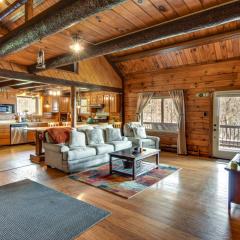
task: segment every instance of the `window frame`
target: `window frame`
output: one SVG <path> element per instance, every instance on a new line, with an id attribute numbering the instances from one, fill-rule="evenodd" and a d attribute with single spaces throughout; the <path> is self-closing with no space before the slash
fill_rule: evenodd
<path id="1" fill-rule="evenodd" d="M 28 98 L 30 99 L 35 98 L 35 107 L 36 111 L 34 113 L 30 113 L 34 115 L 39 115 L 40 113 L 40 100 L 38 96 L 32 96 L 34 97 L 30 96 L 17 96 L 16 99 L 17 97 L 16 102 L 16 113 L 19 113 L 18 108 L 18 98 Z M 23 113 L 22 111 L 21 114 Z"/>
<path id="2" fill-rule="evenodd" d="M 175 125 L 176 129 L 177 130 L 166 130 L 160 129 L 162 130 L 150 129 L 146 129 L 146 131 L 154 132 L 158 132 L 173 133 L 178 133 L 178 123 L 165 123 L 164 120 L 164 99 L 173 99 L 169 96 L 161 96 L 157 97 L 153 97 L 151 100 L 156 99 L 162 99 L 161 104 L 161 123 L 158 124 L 166 124 L 171 125 L 169 124 Z M 141 115 L 141 124 L 144 125 L 143 117 L 144 113 L 144 109 Z M 157 124 L 157 122 L 147 122 L 146 124 L 150 123 L 151 124 Z"/>

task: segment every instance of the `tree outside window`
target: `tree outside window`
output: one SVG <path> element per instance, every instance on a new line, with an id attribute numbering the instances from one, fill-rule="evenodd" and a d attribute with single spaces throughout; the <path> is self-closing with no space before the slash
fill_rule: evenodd
<path id="1" fill-rule="evenodd" d="M 152 130 L 159 131 L 172 132 L 176 132 L 177 130 L 177 112 L 173 103 L 172 99 L 168 97 L 169 98 L 155 98 L 151 99 L 149 103 L 144 109 L 142 116 L 142 120 L 143 124 L 147 129 Z"/>

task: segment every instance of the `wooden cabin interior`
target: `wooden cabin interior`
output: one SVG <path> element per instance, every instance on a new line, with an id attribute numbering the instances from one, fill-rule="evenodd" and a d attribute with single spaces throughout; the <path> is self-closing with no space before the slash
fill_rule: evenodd
<path id="1" fill-rule="evenodd" d="M 6 240 L 89 239 L 143 240 L 158 239 L 215 240 L 240 239 L 240 42 L 240 0 L 38 0 L 0 0 L 0 203 L 0 220 L 3 224 L 0 239 Z"/>

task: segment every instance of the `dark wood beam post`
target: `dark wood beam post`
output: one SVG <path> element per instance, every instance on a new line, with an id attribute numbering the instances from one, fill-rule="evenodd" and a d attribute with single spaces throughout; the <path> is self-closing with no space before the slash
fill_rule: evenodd
<path id="1" fill-rule="evenodd" d="M 76 106 L 76 88 L 77 87 L 73 86 L 71 88 L 71 126 L 72 128 L 76 128 L 77 121 Z"/>
<path id="2" fill-rule="evenodd" d="M 1 21 L 6 17 L 12 13 L 17 9 L 22 6 L 22 5 L 26 3 L 27 0 L 17 0 L 14 2 L 1 12 L 0 13 L 0 21 Z"/>
<path id="3" fill-rule="evenodd" d="M 25 20 L 26 22 L 32 18 L 33 16 L 33 0 L 28 0 L 25 4 Z"/>
<path id="4" fill-rule="evenodd" d="M 200 12 L 193 14 L 177 19 L 140 31 L 104 42 L 94 46 L 88 47 L 85 51 L 80 54 L 76 55 L 70 54 L 61 55 L 46 61 L 47 68 L 54 68 L 58 66 L 64 65 L 90 58 L 115 53 L 121 51 L 126 50 L 169 38 L 179 36 L 184 34 L 191 33 L 201 30 L 217 26 L 231 22 L 236 21 L 240 19 L 240 6 L 239 1 L 235 1 L 228 4 L 223 5 Z M 35 66 L 31 66 L 30 70 L 37 72 Z M 0 57 L 1 55 L 1 46 L 0 48 Z"/>
<path id="5" fill-rule="evenodd" d="M 86 88 L 88 88 L 90 92 L 91 91 L 103 91 L 118 92 L 122 92 L 122 89 L 120 88 L 111 87 L 107 86 L 103 86 L 95 84 L 77 81 L 73 80 L 69 80 L 58 78 L 37 75 L 35 74 L 31 74 L 23 72 L 12 71 L 4 69 L 0 69 L 0 78 L 3 78 L 12 80 L 29 81 L 39 83 L 52 84 L 56 85 L 71 86 Z"/>
<path id="6" fill-rule="evenodd" d="M 43 38 L 64 30 L 81 21 L 100 12 L 111 8 L 127 0 L 66 0 L 62 0 L 55 4 L 51 7 L 31 19 L 21 26 L 10 32 L 7 35 L 0 39 L 0 55 L 1 57 L 14 52 L 21 50 L 38 41 Z"/>
<path id="7" fill-rule="evenodd" d="M 198 39 L 190 40 L 169 45 L 163 47 L 155 48 L 130 54 L 127 54 L 122 56 L 118 56 L 108 57 L 109 61 L 116 64 L 116 63 L 129 61 L 131 60 L 138 59 L 146 57 L 148 57 L 156 55 L 167 54 L 171 52 L 174 52 L 186 49 L 200 46 L 226 40 L 236 39 L 240 37 L 240 30 L 234 30 L 236 31 L 232 31 L 213 35 L 199 38 Z"/>

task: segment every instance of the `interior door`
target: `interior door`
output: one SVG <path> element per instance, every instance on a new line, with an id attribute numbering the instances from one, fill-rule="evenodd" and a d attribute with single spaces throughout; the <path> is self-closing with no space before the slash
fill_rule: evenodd
<path id="1" fill-rule="evenodd" d="M 225 91 L 221 92 L 214 92 L 213 113 L 213 156 L 218 158 L 229 159 L 233 158 L 236 152 L 240 152 L 240 91 Z"/>

